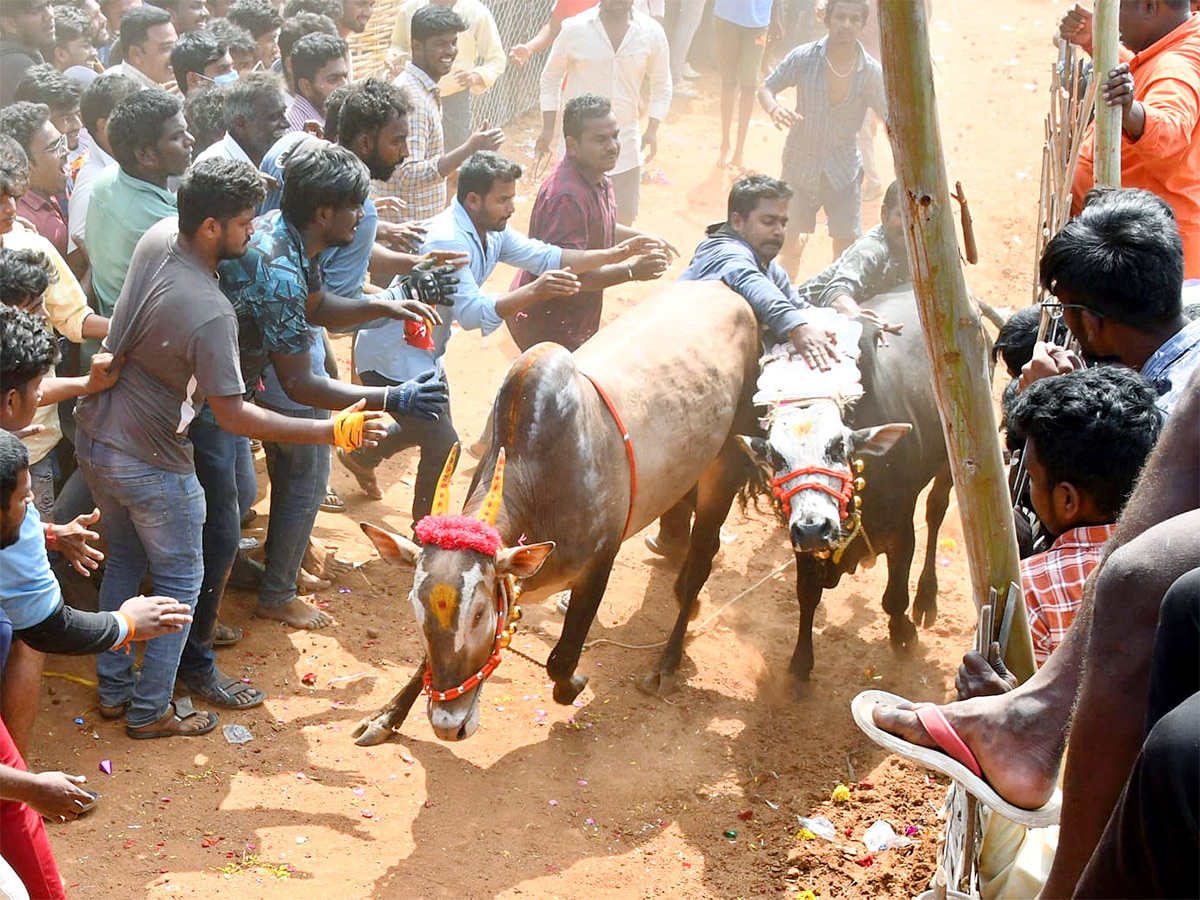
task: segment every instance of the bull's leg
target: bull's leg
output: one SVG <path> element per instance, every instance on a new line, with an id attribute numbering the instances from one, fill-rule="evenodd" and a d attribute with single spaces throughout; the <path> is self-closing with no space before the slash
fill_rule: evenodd
<path id="1" fill-rule="evenodd" d="M 936 476 L 927 499 L 926 510 L 927 533 L 925 558 L 914 601 L 913 618 L 918 626 L 932 627 L 937 616 L 937 584 L 936 563 L 938 534 L 947 510 L 952 481 L 948 467 Z"/>
<path id="2" fill-rule="evenodd" d="M 897 529 L 895 540 L 886 552 L 888 567 L 888 577 L 882 604 L 889 617 L 889 630 L 892 646 L 896 649 L 905 649 L 915 645 L 917 638 L 916 627 L 907 615 L 909 601 L 908 582 L 915 545 L 915 532 L 911 524 L 917 499 L 913 497 L 905 503 L 897 517 L 899 521 L 906 524 Z"/>
<path id="3" fill-rule="evenodd" d="M 711 572 L 713 559 L 720 546 L 720 532 L 743 476 L 741 450 L 730 441 L 717 459 L 706 471 L 698 485 L 696 511 L 686 558 L 675 584 L 675 593 L 679 608 L 676 623 L 656 667 L 641 679 L 641 688 L 653 693 L 671 693 L 675 688 L 675 676 L 680 661 L 688 622 L 698 611 L 697 596 Z"/>
<path id="4" fill-rule="evenodd" d="M 555 701 L 564 705 L 572 703 L 588 682 L 586 676 L 575 674 L 584 642 L 606 588 L 617 547 L 600 550 L 594 555 L 578 578 L 571 584 L 570 599 L 562 633 L 546 664 L 547 671 L 554 683 L 553 696 Z"/>
<path id="5" fill-rule="evenodd" d="M 366 717 L 357 724 L 351 735 L 358 746 L 371 746 L 383 743 L 391 736 L 394 728 L 403 722 L 414 703 L 419 696 L 423 687 L 423 675 L 428 661 L 423 660 L 415 673 L 401 690 L 373 716 Z"/>
<path id="6" fill-rule="evenodd" d="M 802 694 L 814 665 L 814 655 L 812 629 L 815 613 L 823 593 L 822 582 L 818 575 L 818 568 L 821 564 L 810 555 L 797 553 L 796 560 L 797 581 L 796 586 L 799 611 L 799 625 L 797 641 L 789 666 L 789 672 L 793 680 L 793 688 L 797 695 Z"/>

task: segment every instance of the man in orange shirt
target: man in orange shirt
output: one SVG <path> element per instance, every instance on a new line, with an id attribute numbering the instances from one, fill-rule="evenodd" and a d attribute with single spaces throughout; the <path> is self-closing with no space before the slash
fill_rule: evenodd
<path id="1" fill-rule="evenodd" d="M 1148 189 L 1168 202 L 1174 211 L 1184 246 L 1185 278 L 1200 279 L 1200 18 L 1191 14 L 1189 0 L 1145 0 L 1135 3 L 1121 2 L 1119 18 L 1121 64 L 1109 73 L 1109 80 L 1100 87 L 1107 104 L 1122 107 L 1121 185 Z M 1093 186 L 1094 123 L 1085 136 L 1073 185 L 1072 215 L 1079 214 L 1086 192 Z M 1091 52 L 1091 14 L 1077 5 L 1061 20 L 1060 35 Z"/>

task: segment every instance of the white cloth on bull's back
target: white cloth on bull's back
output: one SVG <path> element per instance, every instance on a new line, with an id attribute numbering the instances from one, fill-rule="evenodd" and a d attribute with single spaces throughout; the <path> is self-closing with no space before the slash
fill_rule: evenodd
<path id="1" fill-rule="evenodd" d="M 753 398 L 754 404 L 772 406 L 818 399 L 833 399 L 841 408 L 861 396 L 864 391 L 858 366 L 859 344 L 862 332 L 862 324 L 829 308 L 814 307 L 805 310 L 809 323 L 835 333 L 837 351 L 834 364 L 827 372 L 813 369 L 803 359 L 795 355 L 790 342 L 775 345 L 768 354 L 757 382 L 757 390 Z"/>

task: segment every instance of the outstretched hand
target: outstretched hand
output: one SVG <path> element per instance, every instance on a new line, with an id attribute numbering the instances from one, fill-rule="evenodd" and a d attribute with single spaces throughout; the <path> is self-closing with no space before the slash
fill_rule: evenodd
<path id="1" fill-rule="evenodd" d="M 78 516 L 70 522 L 62 525 L 53 524 L 49 525 L 49 534 L 54 549 L 58 550 L 74 570 L 85 577 L 98 568 L 99 564 L 104 558 L 104 554 L 88 544 L 88 541 L 99 541 L 99 534 L 90 528 L 100 520 L 100 510 L 96 508 L 89 514 Z"/>

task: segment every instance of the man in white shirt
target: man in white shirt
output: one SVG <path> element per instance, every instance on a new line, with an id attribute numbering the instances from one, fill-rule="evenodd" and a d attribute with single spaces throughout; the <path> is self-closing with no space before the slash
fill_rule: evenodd
<path id="1" fill-rule="evenodd" d="M 69 197 L 68 214 L 68 253 L 73 252 L 79 247 L 84 247 L 87 215 L 93 182 L 100 173 L 116 164 L 106 133 L 107 119 L 117 104 L 127 96 L 141 90 L 141 85 L 119 72 L 99 76 L 85 91 L 81 101 L 80 114 L 84 129 L 81 135 L 81 146 L 86 143 L 87 151 L 84 161 L 76 173 L 73 189 Z"/>
<path id="2" fill-rule="evenodd" d="M 161 87 L 173 84 L 173 73 L 170 67 L 170 58 L 177 36 L 171 17 L 167 11 L 154 6 L 139 6 L 128 10 L 122 17 L 120 42 L 124 55 L 124 61 L 120 64 L 109 68 L 107 72 L 119 72 L 132 78 L 144 87 Z"/>
<path id="3" fill-rule="evenodd" d="M 620 156 L 611 174 L 620 224 L 630 226 L 637 215 L 640 191 L 640 151 L 645 150 L 647 163 L 657 154 L 657 128 L 669 109 L 672 95 L 668 41 L 660 24 L 634 8 L 633 0 L 600 0 L 599 6 L 564 21 L 562 29 L 552 47 L 540 80 L 543 129 L 534 150 L 537 161 L 549 154 L 557 111 L 565 101 L 584 93 L 595 93 L 610 99 L 620 130 Z M 639 135 L 641 91 L 645 79 L 651 81 L 647 128 L 644 135 Z"/>
<path id="4" fill-rule="evenodd" d="M 215 157 L 222 157 L 251 163 L 255 168 L 259 167 L 265 154 L 278 139 L 288 132 L 287 107 L 281 79 L 273 72 L 256 71 L 228 86 L 224 106 L 227 131 L 222 139 L 210 145 L 196 157 L 196 162 Z"/>

